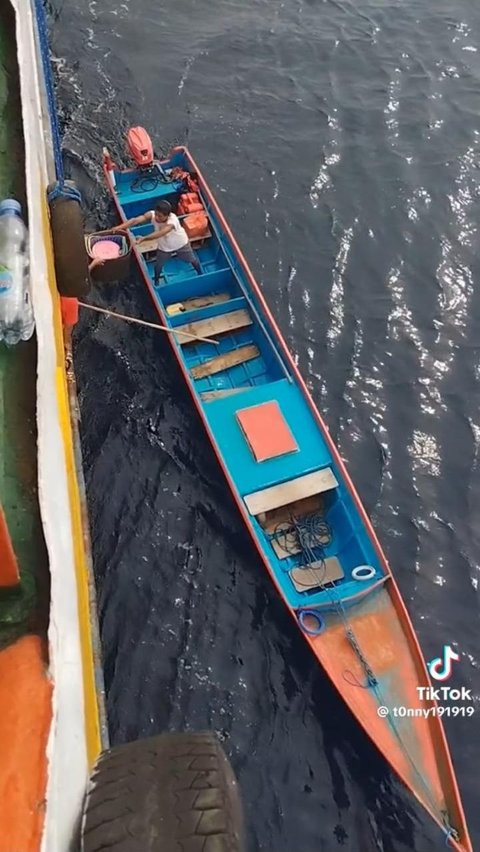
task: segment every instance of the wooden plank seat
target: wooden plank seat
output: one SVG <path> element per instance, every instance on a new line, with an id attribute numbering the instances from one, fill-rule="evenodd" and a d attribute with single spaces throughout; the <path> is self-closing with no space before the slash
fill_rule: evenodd
<path id="1" fill-rule="evenodd" d="M 280 525 L 291 526 L 291 522 L 292 518 L 300 518 L 313 513 L 321 511 L 324 506 L 324 501 L 321 494 L 316 494 L 309 497 L 295 501 L 289 504 L 259 515 L 257 519 L 266 533 L 272 534 L 278 529 Z"/>
<path id="2" fill-rule="evenodd" d="M 208 239 L 212 237 L 212 232 L 209 227 L 208 227 L 204 233 L 201 236 L 190 239 L 190 245 L 193 247 L 199 247 L 205 243 Z"/>
<path id="3" fill-rule="evenodd" d="M 223 398 L 239 393 L 252 390 L 252 386 L 250 385 L 248 386 L 237 387 L 229 388 L 223 388 L 200 392 L 200 398 L 204 401 L 212 401 L 216 399 Z"/>
<path id="4" fill-rule="evenodd" d="M 229 368 L 254 359 L 260 356 L 260 352 L 257 346 L 252 344 L 240 347 L 232 350 L 224 354 L 214 357 L 203 363 L 192 367 L 190 371 L 193 378 L 198 379 L 223 371 Z"/>
<path id="5" fill-rule="evenodd" d="M 287 506 L 293 502 L 337 487 L 338 483 L 330 467 L 298 477 L 280 484 L 263 489 L 244 496 L 244 501 L 251 515 L 257 516 L 282 506 Z"/>
<path id="6" fill-rule="evenodd" d="M 156 251 L 157 247 L 157 238 L 152 240 L 146 240 L 140 244 L 136 244 L 136 247 L 139 253 L 143 255 L 152 252 Z"/>
<path id="7" fill-rule="evenodd" d="M 222 293 L 193 297 L 185 299 L 183 301 L 174 303 L 166 307 L 166 311 L 169 316 L 204 307 L 208 307 L 216 304 L 220 304 L 231 300 L 231 295 L 227 292 Z"/>
<path id="8" fill-rule="evenodd" d="M 304 592 L 327 585 L 344 578 L 344 572 L 337 557 L 328 557 L 323 560 L 317 561 L 307 566 L 297 567 L 290 571 L 289 575 L 297 592 Z"/>
<path id="9" fill-rule="evenodd" d="M 183 332 L 204 338 L 213 337 L 243 328 L 252 324 L 252 318 L 247 310 L 242 309 L 219 315 L 205 319 L 195 321 L 175 327 L 175 332 Z M 186 345 L 194 343 L 196 341 L 188 338 L 184 338 L 179 340 L 180 345 Z"/>

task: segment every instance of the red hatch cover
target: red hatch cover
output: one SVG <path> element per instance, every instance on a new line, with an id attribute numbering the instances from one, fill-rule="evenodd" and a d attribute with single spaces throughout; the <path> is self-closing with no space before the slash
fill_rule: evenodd
<path id="1" fill-rule="evenodd" d="M 271 401 L 256 406 L 252 406 L 236 412 L 236 416 L 252 452 L 258 462 L 277 457 L 292 452 L 298 451 L 298 446 L 286 422 L 276 401 Z"/>

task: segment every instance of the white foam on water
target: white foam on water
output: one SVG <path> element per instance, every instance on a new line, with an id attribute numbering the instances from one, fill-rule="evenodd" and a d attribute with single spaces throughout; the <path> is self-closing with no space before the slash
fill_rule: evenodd
<path id="1" fill-rule="evenodd" d="M 273 180 L 273 200 L 276 200 L 279 194 L 279 185 L 277 176 L 275 170 L 270 170 L 270 174 Z"/>
<path id="2" fill-rule="evenodd" d="M 327 331 L 327 340 L 329 347 L 333 346 L 340 335 L 344 326 L 344 287 L 343 282 L 354 233 L 354 228 L 353 226 L 346 228 L 340 240 L 339 248 L 333 273 L 332 287 L 330 293 L 330 325 Z"/>
<path id="3" fill-rule="evenodd" d="M 177 88 L 178 96 L 182 94 L 185 84 L 189 78 L 190 72 L 195 62 L 202 56 L 208 55 L 208 50 L 203 50 L 187 58 L 185 63 L 185 67 Z"/>
<path id="4" fill-rule="evenodd" d="M 351 374 L 346 383 L 344 397 L 349 410 L 349 415 L 343 419 L 341 427 L 340 452 L 347 442 L 351 444 L 364 442 L 365 432 L 364 424 L 357 418 L 356 411 L 367 412 L 376 441 L 382 450 L 382 462 L 380 491 L 382 491 L 385 482 L 391 478 L 390 464 L 391 454 L 388 442 L 388 434 L 384 424 L 387 407 L 384 390 L 384 386 L 380 378 L 381 372 L 381 365 L 375 362 L 367 369 L 363 363 L 360 368 L 360 360 L 364 344 L 364 332 L 361 321 L 357 319 L 355 324 Z M 391 507 L 391 514 L 395 516 L 395 509 Z"/>
<path id="5" fill-rule="evenodd" d="M 304 309 L 304 328 L 309 341 L 315 341 L 315 332 L 312 321 L 311 298 L 308 289 L 304 288 L 301 293 L 301 296 Z M 315 352 L 312 346 L 307 346 L 307 368 L 309 377 L 315 376 L 314 366 L 315 360 Z M 312 389 L 312 384 L 307 378 L 307 385 L 311 391 Z"/>
<path id="6" fill-rule="evenodd" d="M 418 354 L 418 376 L 417 381 L 421 388 L 419 398 L 421 411 L 425 414 L 434 415 L 438 410 L 447 411 L 447 407 L 442 398 L 440 387 L 440 379 L 448 372 L 453 354 L 453 349 L 447 349 L 446 355 L 443 347 L 438 348 L 443 357 L 437 356 L 424 346 L 420 333 L 413 321 L 413 314 L 407 302 L 406 289 L 403 277 L 403 260 L 398 267 L 391 269 L 387 279 L 393 303 L 388 319 L 389 336 L 398 341 L 404 338 L 408 339 L 413 343 Z"/>
<path id="7" fill-rule="evenodd" d="M 455 25 L 455 29 L 456 35 L 452 39 L 452 43 L 459 42 L 461 37 L 465 37 L 471 34 L 471 30 L 467 23 L 463 22 L 459 22 Z"/>
<path id="8" fill-rule="evenodd" d="M 403 268 L 404 264 L 402 259 L 397 267 L 392 268 L 387 277 L 387 286 L 390 291 L 393 304 L 394 305 L 388 317 L 388 327 L 389 335 L 395 340 L 400 340 L 404 337 L 411 340 L 418 351 L 420 359 L 428 357 L 428 352 L 423 346 L 419 332 L 413 322 L 413 317 L 411 309 L 408 306 L 406 299 L 406 290 L 403 275 Z"/>
<path id="9" fill-rule="evenodd" d="M 293 308 L 292 303 L 294 299 L 294 294 L 292 294 L 292 285 L 297 273 L 296 267 L 292 266 L 289 275 L 287 283 L 288 302 L 287 303 L 288 307 L 289 319 L 290 328 L 294 326 L 296 322 L 296 319 Z"/>
<path id="10" fill-rule="evenodd" d="M 327 187 L 331 186 L 331 180 L 327 164 L 325 161 L 320 168 L 318 173 L 310 189 L 310 199 L 314 208 L 317 208 L 320 200 L 320 196 Z"/>
<path id="11" fill-rule="evenodd" d="M 327 122 L 329 133 L 329 139 L 324 147 L 323 157 L 323 161 L 316 176 L 311 185 L 309 195 L 312 206 L 316 209 L 319 205 L 321 196 L 325 190 L 331 188 L 333 184 L 331 172 L 332 168 L 340 163 L 341 157 L 338 151 L 338 147 L 341 130 L 335 108 L 328 117 Z"/>
<path id="12" fill-rule="evenodd" d="M 452 245 L 446 240 L 442 241 L 442 260 L 436 273 L 441 289 L 438 299 L 443 325 L 443 332 L 441 336 L 447 341 L 451 340 L 451 332 L 445 326 L 454 327 L 464 332 L 469 315 L 468 310 L 470 301 L 473 294 L 474 284 L 472 272 L 469 268 L 456 262 L 456 252 Z M 454 356 L 452 352 L 452 360 Z"/>
<path id="13" fill-rule="evenodd" d="M 441 456 L 435 436 L 427 434 L 415 428 L 412 438 L 412 442 L 408 445 L 407 449 L 413 462 L 414 469 L 421 473 L 436 477 L 441 476 Z"/>
<path id="14" fill-rule="evenodd" d="M 425 188 L 421 187 L 416 187 L 413 191 L 412 196 L 406 201 L 407 215 L 411 222 L 419 221 L 421 214 L 429 210 L 431 203 L 431 196 Z"/>
<path id="15" fill-rule="evenodd" d="M 402 72 L 400 68 L 394 68 L 394 75 L 388 86 L 388 94 L 389 98 L 388 103 L 384 110 L 384 114 L 386 115 L 386 125 L 392 137 L 396 139 L 399 134 L 399 127 L 397 115 L 399 108 L 400 101 L 399 100 L 401 84 L 401 76 Z"/>

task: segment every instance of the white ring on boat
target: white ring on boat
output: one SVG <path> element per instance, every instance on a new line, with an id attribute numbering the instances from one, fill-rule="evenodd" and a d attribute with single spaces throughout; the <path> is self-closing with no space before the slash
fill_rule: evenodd
<path id="1" fill-rule="evenodd" d="M 375 576 L 376 572 L 375 568 L 369 565 L 360 565 L 353 569 L 352 574 L 352 578 L 359 581 L 366 581 L 371 579 Z"/>

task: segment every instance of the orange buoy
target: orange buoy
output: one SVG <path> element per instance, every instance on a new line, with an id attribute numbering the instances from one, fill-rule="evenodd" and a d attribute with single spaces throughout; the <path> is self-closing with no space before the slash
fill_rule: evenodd
<path id="1" fill-rule="evenodd" d="M 19 584 L 20 580 L 18 565 L 8 529 L 3 509 L 0 504 L 0 588 L 4 588 L 13 587 Z"/>
<path id="2" fill-rule="evenodd" d="M 79 308 L 78 299 L 74 297 L 68 297 L 60 296 L 61 313 L 63 326 L 75 326 L 78 320 Z"/>

